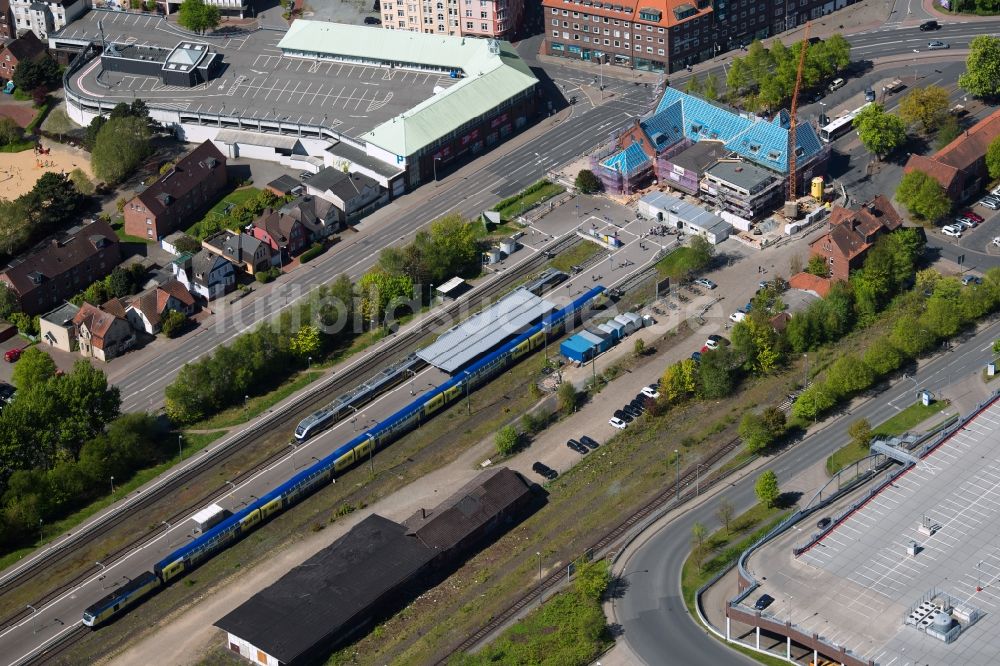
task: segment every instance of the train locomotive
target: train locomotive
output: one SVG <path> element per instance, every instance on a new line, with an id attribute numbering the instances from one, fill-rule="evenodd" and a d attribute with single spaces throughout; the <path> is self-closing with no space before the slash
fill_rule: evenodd
<path id="1" fill-rule="evenodd" d="M 528 353 L 542 347 L 548 335 L 558 335 L 573 324 L 584 308 L 604 291 L 604 287 L 597 286 L 584 293 L 567 306 L 546 316 L 542 321 L 463 370 L 441 385 L 419 397 L 400 410 L 341 446 L 325 457 L 174 551 L 154 565 L 152 572 L 146 572 L 85 610 L 83 616 L 84 625 L 95 627 L 124 612 L 141 599 L 193 569 L 249 532 L 275 514 L 291 506 L 324 485 L 333 481 L 336 475 L 355 463 L 366 459 L 434 414 L 487 382 Z M 302 440 L 316 433 L 326 416 L 320 416 L 328 407 L 302 420 L 295 435 Z M 408 357 L 405 364 L 416 357 Z"/>

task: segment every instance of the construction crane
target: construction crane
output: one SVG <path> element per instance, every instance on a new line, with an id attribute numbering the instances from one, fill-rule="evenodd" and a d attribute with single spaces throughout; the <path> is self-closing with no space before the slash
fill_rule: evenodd
<path id="1" fill-rule="evenodd" d="M 810 21 L 806 22 L 800 50 L 796 79 L 791 102 L 789 137 L 789 168 L 788 203 L 793 204 L 797 201 L 796 154 L 796 138 L 797 125 L 796 121 L 798 98 L 802 80 L 805 56 L 809 45 L 809 39 Z"/>

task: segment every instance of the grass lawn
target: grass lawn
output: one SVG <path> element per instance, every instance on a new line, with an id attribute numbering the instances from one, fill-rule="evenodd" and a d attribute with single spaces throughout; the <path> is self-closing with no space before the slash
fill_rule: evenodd
<path id="1" fill-rule="evenodd" d="M 76 512 L 59 521 L 43 526 L 43 539 L 39 546 L 72 530 L 81 523 L 169 469 L 178 462 L 175 457 L 155 466 L 137 471 L 130 479 L 116 486 L 114 496 L 108 495 L 98 499 Z M 199 451 L 212 442 L 224 436 L 227 431 L 220 431 L 212 433 L 185 434 L 183 452 L 184 457 Z M 0 558 L 0 569 L 7 567 L 34 551 L 34 548 L 24 548 L 7 554 Z M 172 441 L 171 436 L 167 435 L 168 440 Z"/>
<path id="2" fill-rule="evenodd" d="M 189 430 L 205 430 L 232 427 L 246 422 L 254 418 L 284 399 L 318 379 L 323 373 L 318 370 L 311 370 L 297 373 L 269 392 L 262 395 L 251 397 L 246 406 L 240 405 L 232 407 L 190 426 Z"/>
<path id="3" fill-rule="evenodd" d="M 503 220 L 508 220 L 522 214 L 546 200 L 556 196 L 564 192 L 565 188 L 561 185 L 554 183 L 549 183 L 530 193 L 511 198 L 506 205 L 493 207 L 495 211 L 500 213 Z"/>
<path id="4" fill-rule="evenodd" d="M 566 272 L 570 272 L 573 265 L 581 265 L 600 252 L 603 249 L 595 243 L 587 241 L 583 241 L 578 243 L 569 249 L 559 254 L 548 263 L 553 268 Z"/>
<path id="5" fill-rule="evenodd" d="M 32 149 L 35 145 L 35 142 L 31 140 L 25 140 L 0 146 L 0 152 L 9 153 L 16 153 Z"/>
<path id="6" fill-rule="evenodd" d="M 927 408 L 919 401 L 910 406 L 884 422 L 873 429 L 873 435 L 889 437 L 901 435 L 945 408 L 950 402 L 941 400 L 932 402 Z M 827 472 L 832 476 L 845 467 L 870 455 L 870 447 L 851 442 L 838 450 L 827 459 L 826 464 Z"/>
<path id="7" fill-rule="evenodd" d="M 124 217 L 119 217 L 113 221 L 111 225 L 115 232 L 121 242 L 136 243 L 148 244 L 153 242 L 153 240 L 148 238 L 137 237 L 126 233 L 124 230 Z"/>
<path id="8" fill-rule="evenodd" d="M 231 204 L 238 205 L 243 203 L 262 191 L 258 188 L 252 187 L 244 187 L 232 191 L 212 207 L 206 214 L 203 219 L 190 226 L 186 231 L 186 233 L 200 240 L 205 236 L 201 230 L 204 222 L 225 216 L 225 209 Z"/>
<path id="9" fill-rule="evenodd" d="M 691 271 L 697 268 L 696 252 L 687 246 L 682 246 L 673 251 L 656 264 L 657 271 L 660 277 L 669 277 L 675 280 L 685 277 Z"/>
<path id="10" fill-rule="evenodd" d="M 478 653 L 457 655 L 448 662 L 453 666 L 472 666 L 492 664 L 591 664 L 612 642 L 606 628 L 606 621 L 599 601 L 588 597 L 571 588 L 554 596 L 508 629 Z"/>
<path id="11" fill-rule="evenodd" d="M 689 556 L 682 569 L 682 592 L 685 604 L 692 615 L 696 615 L 694 600 L 696 591 L 718 572 L 737 560 L 744 550 L 766 534 L 789 515 L 790 511 L 780 507 L 769 508 L 762 504 L 757 504 L 746 512 L 734 518 L 730 524 L 730 529 L 728 533 L 724 526 L 706 538 L 704 544 L 706 554 L 701 567 L 693 556 Z"/>

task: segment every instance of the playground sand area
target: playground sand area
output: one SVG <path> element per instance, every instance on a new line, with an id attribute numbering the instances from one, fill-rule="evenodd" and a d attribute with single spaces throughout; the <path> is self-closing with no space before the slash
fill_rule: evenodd
<path id="1" fill-rule="evenodd" d="M 76 168 L 81 168 L 92 181 L 94 179 L 90 164 L 89 154 L 85 151 L 43 141 L 43 148 L 49 150 L 49 154 L 38 154 L 32 149 L 15 153 L 0 153 L 0 198 L 14 199 L 30 191 L 39 177 L 47 171 L 69 173 Z"/>

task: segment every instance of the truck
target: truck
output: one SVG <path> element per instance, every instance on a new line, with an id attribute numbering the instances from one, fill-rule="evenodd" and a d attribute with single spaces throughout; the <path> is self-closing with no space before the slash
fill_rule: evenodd
<path id="1" fill-rule="evenodd" d="M 902 80 L 898 78 L 891 81 L 883 87 L 883 91 L 890 94 L 895 93 L 904 88 L 904 84 Z"/>

